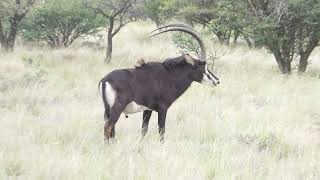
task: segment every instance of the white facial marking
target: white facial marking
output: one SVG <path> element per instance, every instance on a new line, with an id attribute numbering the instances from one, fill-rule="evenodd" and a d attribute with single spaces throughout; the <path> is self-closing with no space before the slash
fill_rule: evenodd
<path id="1" fill-rule="evenodd" d="M 203 74 L 203 78 L 201 82 L 203 84 L 213 86 L 217 86 L 215 85 L 219 84 L 219 80 L 210 73 L 208 69 L 207 64 L 205 67 L 205 73 Z"/>
<path id="2" fill-rule="evenodd" d="M 127 105 L 123 112 L 125 114 L 131 114 L 139 112 L 146 110 L 151 110 L 147 107 L 142 105 L 137 104 L 137 103 L 133 101 Z"/>
<path id="3" fill-rule="evenodd" d="M 210 74 L 208 72 L 208 68 L 206 64 L 205 66 L 205 70 L 206 74 Z"/>
<path id="4" fill-rule="evenodd" d="M 214 83 L 213 85 L 212 80 L 209 79 L 206 75 L 207 74 L 203 74 L 203 80 L 202 78 L 201 84 L 212 86 L 214 86 Z"/>
<path id="5" fill-rule="evenodd" d="M 109 82 L 106 82 L 106 87 L 105 91 L 107 102 L 110 108 L 112 107 L 115 101 L 116 97 L 116 92 L 113 88 Z"/>
<path id="6" fill-rule="evenodd" d="M 101 94 L 102 92 L 102 82 L 99 82 L 99 90 Z"/>

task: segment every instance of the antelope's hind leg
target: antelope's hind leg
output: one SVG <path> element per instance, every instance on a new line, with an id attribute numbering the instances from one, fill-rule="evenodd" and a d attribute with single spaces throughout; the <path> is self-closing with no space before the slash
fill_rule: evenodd
<path id="1" fill-rule="evenodd" d="M 115 103 L 111 109 L 110 113 L 110 117 L 106 120 L 104 128 L 104 136 L 105 142 L 109 143 L 110 138 L 114 138 L 115 136 L 115 125 L 117 122 L 120 116 L 120 115 L 125 107 L 125 103 L 121 103 L 117 102 L 119 103 Z"/>
<path id="2" fill-rule="evenodd" d="M 162 143 L 164 142 L 165 126 L 166 120 L 167 110 L 165 109 L 166 110 L 162 110 L 158 112 L 158 125 L 160 138 L 160 142 Z"/>
<path id="3" fill-rule="evenodd" d="M 143 118 L 142 127 L 141 136 L 140 140 L 142 140 L 146 134 L 148 130 L 148 126 L 149 122 L 152 112 L 153 111 L 148 110 L 144 110 L 146 111 L 143 111 Z"/>

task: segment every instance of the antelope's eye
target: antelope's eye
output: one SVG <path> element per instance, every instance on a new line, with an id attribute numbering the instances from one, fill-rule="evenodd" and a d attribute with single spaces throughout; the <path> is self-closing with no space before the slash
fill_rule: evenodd
<path id="1" fill-rule="evenodd" d="M 206 62 L 199 62 L 199 66 L 204 67 L 206 64 Z"/>
<path id="2" fill-rule="evenodd" d="M 205 68 L 206 65 L 205 64 L 201 64 L 198 66 L 202 69 Z"/>

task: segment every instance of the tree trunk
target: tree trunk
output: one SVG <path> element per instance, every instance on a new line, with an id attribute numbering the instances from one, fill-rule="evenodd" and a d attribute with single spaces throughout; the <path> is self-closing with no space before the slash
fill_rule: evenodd
<path id="1" fill-rule="evenodd" d="M 287 61 L 286 61 L 282 58 L 280 59 L 276 59 L 277 65 L 278 63 L 279 70 L 280 70 L 282 74 L 291 74 L 291 63 Z"/>
<path id="2" fill-rule="evenodd" d="M 234 31 L 233 45 L 234 43 L 236 46 L 239 36 L 240 36 L 240 32 L 238 31 Z"/>
<path id="3" fill-rule="evenodd" d="M 9 52 L 13 51 L 15 43 L 17 33 L 18 29 L 18 23 L 21 21 L 19 20 L 15 19 L 10 23 L 11 25 L 11 27 L 9 35 L 7 39 L 7 44 L 6 42 L 7 46 L 7 51 L 11 51 Z"/>
<path id="4" fill-rule="evenodd" d="M 305 51 L 303 52 L 298 53 L 300 54 L 300 58 L 298 66 L 298 73 L 300 74 L 305 72 L 308 64 L 308 61 L 309 57 L 314 49 L 316 48 L 319 41 L 312 41 L 314 42 L 310 42 Z"/>
<path id="5" fill-rule="evenodd" d="M 230 40 L 232 32 L 230 31 L 228 32 L 226 32 L 224 36 L 225 44 L 225 45 L 230 46 Z"/>
<path id="6" fill-rule="evenodd" d="M 5 38 L 4 33 L 3 30 L 4 32 L 2 24 L 2 20 L 0 18 L 0 41 L 1 49 L 4 48 L 4 40 Z"/>
<path id="7" fill-rule="evenodd" d="M 272 49 L 270 48 L 272 53 L 273 53 L 274 56 L 278 65 L 279 69 L 280 70 L 282 74 L 291 74 L 291 70 L 292 70 L 291 66 L 291 62 L 289 57 L 283 57 L 281 54 L 279 49 L 272 48 Z"/>
<path id="8" fill-rule="evenodd" d="M 252 49 L 253 46 L 251 41 L 248 37 L 244 36 L 244 38 L 250 50 L 251 49 Z"/>
<path id="9" fill-rule="evenodd" d="M 9 37 L 5 39 L 1 42 L 2 48 L 7 52 L 12 52 L 14 49 L 15 42 L 16 36 L 11 36 L 13 37 Z"/>
<path id="10" fill-rule="evenodd" d="M 219 44 L 221 45 L 225 44 L 225 41 L 223 37 L 217 36 L 218 38 Z"/>
<path id="11" fill-rule="evenodd" d="M 2 25 L 1 21 L 0 24 L 0 39 L 2 48 L 6 51 L 9 52 L 13 51 L 14 49 L 15 42 L 18 29 L 18 25 L 22 19 L 25 15 L 25 14 L 20 15 L 16 14 L 15 15 L 15 16 L 9 20 L 10 24 L 10 29 L 6 36 L 5 34 Z"/>
<path id="12" fill-rule="evenodd" d="M 301 56 L 299 61 L 298 68 L 298 73 L 300 74 L 305 72 L 308 64 L 308 57 L 310 56 L 303 55 L 305 56 Z"/>
<path id="13" fill-rule="evenodd" d="M 285 60 L 285 58 L 280 58 L 282 59 L 278 59 L 276 60 L 278 64 L 279 70 L 280 70 L 282 74 L 291 74 L 291 70 L 292 70 L 291 66 L 291 62 Z"/>
<path id="14" fill-rule="evenodd" d="M 158 20 L 153 21 L 155 22 L 157 28 L 159 28 L 161 26 L 161 22 L 162 21 Z"/>
<path id="15" fill-rule="evenodd" d="M 107 49 L 105 63 L 109 63 L 111 61 L 112 57 L 112 36 L 109 36 L 108 34 L 107 45 Z"/>
<path id="16" fill-rule="evenodd" d="M 4 50 L 4 51 L 8 52 L 12 52 L 14 49 L 15 42 L 16 36 L 16 32 L 11 32 L 13 33 L 10 33 L 9 37 L 3 37 L 3 40 L 2 38 L 0 43 L 1 43 L 2 50 L 3 48 Z"/>
<path id="17" fill-rule="evenodd" d="M 255 39 L 253 40 L 254 42 L 254 48 L 259 49 L 261 49 L 263 46 L 262 42 Z"/>
<path id="18" fill-rule="evenodd" d="M 112 44 L 113 46 L 112 40 L 113 36 L 112 33 L 114 25 L 114 20 L 113 18 L 109 18 L 109 27 L 107 35 L 107 49 L 106 54 L 105 63 L 109 63 L 111 61 L 112 57 Z"/>
<path id="19" fill-rule="evenodd" d="M 220 31 L 214 32 L 216 31 L 212 31 L 216 36 L 218 39 L 219 44 L 222 44 L 220 45 L 224 44 L 224 39 L 222 33 Z"/>
<path id="20" fill-rule="evenodd" d="M 12 52 L 13 50 L 13 48 L 12 43 L 13 45 L 12 41 L 11 43 L 6 40 L 7 41 L 2 42 L 2 47 L 4 51 L 8 52 Z"/>
<path id="21" fill-rule="evenodd" d="M 230 42 L 227 38 L 225 41 L 225 45 L 229 47 L 230 46 Z"/>
<path id="22" fill-rule="evenodd" d="M 284 62 L 283 67 L 284 68 L 280 71 L 284 74 L 291 74 L 292 69 L 291 66 L 291 62 Z"/>

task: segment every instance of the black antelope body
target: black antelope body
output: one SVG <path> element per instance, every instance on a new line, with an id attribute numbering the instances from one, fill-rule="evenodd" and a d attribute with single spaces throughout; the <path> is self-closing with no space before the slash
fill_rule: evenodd
<path id="1" fill-rule="evenodd" d="M 143 117 L 141 138 L 143 138 L 147 132 L 149 120 L 153 111 L 158 112 L 158 124 L 160 137 L 160 141 L 164 140 L 165 127 L 167 111 L 174 101 L 186 91 L 194 81 L 205 84 L 215 86 L 219 83 L 219 79 L 210 72 L 206 65 L 206 50 L 202 40 L 198 33 L 188 26 L 174 24 L 159 28 L 153 31 L 153 36 L 163 33 L 173 31 L 179 31 L 189 34 L 195 38 L 199 44 L 201 49 L 200 59 L 196 59 L 187 54 L 177 57 L 168 59 L 163 62 L 155 62 L 145 63 L 142 59 L 138 66 L 132 69 L 123 69 L 115 70 L 108 74 L 100 81 L 99 86 L 101 88 L 102 96 L 105 108 L 105 121 L 104 132 L 105 140 L 109 143 L 109 139 L 115 137 L 115 126 L 121 113 L 129 114 L 143 111 Z"/>

